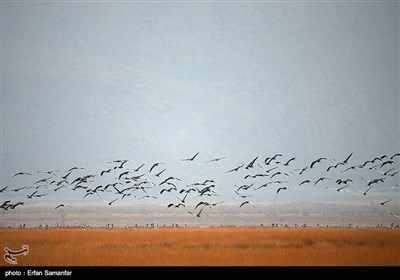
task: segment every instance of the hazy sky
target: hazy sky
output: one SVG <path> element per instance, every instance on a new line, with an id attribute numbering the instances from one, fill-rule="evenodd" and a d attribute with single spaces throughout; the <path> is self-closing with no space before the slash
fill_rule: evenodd
<path id="1" fill-rule="evenodd" d="M 86 174 L 100 171 L 113 165 L 106 162 L 118 159 L 130 159 L 126 167 L 135 168 L 144 163 L 146 173 L 154 162 L 166 163 L 164 176 L 178 176 L 186 180 L 181 187 L 205 178 L 218 180 L 221 198 L 242 201 L 233 193 L 234 185 L 244 184 L 243 175 L 259 173 L 261 169 L 228 174 L 226 171 L 259 157 L 255 164 L 264 164 L 264 159 L 278 153 L 284 154 L 281 161 L 296 157 L 287 172 L 306 166 L 319 157 L 328 157 L 318 169 L 301 178 L 290 173 L 289 191 L 277 198 L 276 188 L 253 196 L 253 201 L 310 200 L 315 191 L 298 191 L 298 183 L 306 179 L 314 180 L 325 175 L 327 166 L 343 160 L 352 152 L 349 167 L 384 154 L 392 155 L 400 151 L 399 40 L 399 5 L 398 1 L 313 2 L 309 1 L 263 2 L 159 2 L 1 1 L 1 8 L 1 186 L 17 187 L 30 184 L 46 175 L 35 172 L 60 169 L 60 176 L 73 166 L 84 166 Z M 339 193 L 325 188 L 335 185 L 334 179 L 349 177 L 356 181 L 355 190 L 365 190 L 366 180 L 383 177 L 375 169 L 366 174 L 355 171 L 349 175 L 337 171 L 316 197 L 319 202 L 338 198 Z M 387 179 L 383 185 L 388 188 L 400 182 L 398 175 Z M 22 176 L 10 177 L 20 171 L 35 173 L 35 179 Z M 399 187 L 390 192 L 390 198 L 399 199 Z M 199 156 L 191 163 L 180 160 L 193 156 L 197 151 Z M 384 166 L 399 170 L 399 156 L 395 164 Z M 219 162 L 206 163 L 216 157 L 227 157 Z M 146 174 L 150 180 L 159 182 L 159 178 Z M 4 201 L 11 193 L 2 193 Z M 258 178 L 257 185 L 267 180 Z M 289 180 L 277 175 L 274 179 Z"/>

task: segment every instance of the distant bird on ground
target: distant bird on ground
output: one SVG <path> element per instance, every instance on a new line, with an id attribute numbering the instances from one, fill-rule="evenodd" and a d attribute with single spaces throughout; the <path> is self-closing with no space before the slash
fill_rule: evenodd
<path id="1" fill-rule="evenodd" d="M 211 160 L 207 161 L 208 162 L 216 162 L 224 159 L 227 157 L 221 157 L 219 158 L 215 158 Z"/>
<path id="2" fill-rule="evenodd" d="M 17 173 L 11 177 L 11 178 L 21 175 L 33 175 L 31 173 L 25 172 L 19 172 Z"/>
<path id="3" fill-rule="evenodd" d="M 198 156 L 199 152 L 198 151 L 195 155 L 190 158 L 184 159 L 181 160 L 183 161 L 192 161 Z"/>

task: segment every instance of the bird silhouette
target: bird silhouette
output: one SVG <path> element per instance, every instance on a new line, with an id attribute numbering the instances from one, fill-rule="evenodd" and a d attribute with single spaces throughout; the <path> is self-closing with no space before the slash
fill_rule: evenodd
<path id="1" fill-rule="evenodd" d="M 55 210 L 61 207 L 70 207 L 71 209 L 71 206 L 63 204 L 60 204 L 53 209 Z"/>
<path id="2" fill-rule="evenodd" d="M 393 199 L 389 199 L 389 200 L 382 202 L 378 203 L 381 205 L 384 205 L 392 200 Z"/>
<path id="3" fill-rule="evenodd" d="M 161 164 L 163 163 L 157 162 L 153 164 L 149 170 L 149 172 L 150 172 L 156 167 Z"/>
<path id="4" fill-rule="evenodd" d="M 204 208 L 204 205 L 197 214 L 195 214 L 192 212 L 188 211 L 189 214 L 194 215 L 198 217 L 200 217 L 201 214 Z"/>
<path id="5" fill-rule="evenodd" d="M 319 163 L 323 160 L 327 160 L 327 158 L 323 157 L 320 158 L 316 160 L 311 163 L 310 168 L 313 168 L 316 163 Z"/>
<path id="6" fill-rule="evenodd" d="M 13 178 L 17 176 L 24 175 L 33 175 L 31 173 L 25 172 L 19 172 L 17 173 L 10 178 Z"/>
<path id="7" fill-rule="evenodd" d="M 294 157 L 290 159 L 285 163 L 282 165 L 287 166 L 288 166 L 290 162 L 296 159 L 295 157 Z"/>
<path id="8" fill-rule="evenodd" d="M 221 157 L 219 158 L 215 158 L 208 161 L 206 162 L 216 162 L 224 159 L 227 157 Z"/>
<path id="9" fill-rule="evenodd" d="M 195 155 L 190 158 L 184 159 L 181 160 L 183 161 L 192 161 L 196 158 L 199 153 L 198 151 Z"/>
<path id="10" fill-rule="evenodd" d="M 258 158 L 258 156 L 252 160 L 245 168 L 246 169 L 253 168 L 255 162 Z"/>
<path id="11" fill-rule="evenodd" d="M 228 173 L 232 172 L 237 171 L 242 167 L 245 165 L 243 164 L 241 165 L 239 165 L 239 166 L 228 171 L 225 172 Z"/>
<path id="12" fill-rule="evenodd" d="M 287 189 L 286 185 L 285 187 L 281 187 L 277 189 L 276 193 L 278 194 L 281 190 L 287 190 Z"/>

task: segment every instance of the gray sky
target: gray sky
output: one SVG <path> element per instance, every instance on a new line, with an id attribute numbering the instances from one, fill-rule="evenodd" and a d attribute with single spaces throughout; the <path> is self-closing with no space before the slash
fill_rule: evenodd
<path id="1" fill-rule="evenodd" d="M 264 165 L 265 158 L 281 152 L 283 161 L 297 157 L 289 166 L 276 169 L 291 175 L 276 175 L 274 179 L 288 181 L 289 191 L 276 194 L 278 186 L 252 193 L 251 202 L 330 201 L 349 200 L 371 202 L 355 191 L 366 189 L 367 181 L 383 176 L 378 170 L 351 170 L 347 173 L 335 170 L 327 174 L 326 169 L 329 165 L 342 161 L 352 152 L 348 167 L 385 154 L 390 155 L 400 152 L 399 41 L 399 2 L 172 2 L 3 2 L 1 6 L 2 81 L 1 88 L 1 186 L 12 188 L 30 185 L 47 174 L 35 172 L 60 169 L 59 176 L 74 165 L 87 168 L 79 174 L 97 173 L 113 165 L 106 162 L 118 159 L 129 159 L 126 168 L 135 168 L 144 163 L 147 177 L 156 183 L 168 176 L 176 176 L 184 179 L 179 187 L 206 179 L 217 180 L 219 197 L 210 199 L 239 203 L 244 201 L 234 193 L 235 187 L 248 182 L 242 176 L 263 171 L 257 164 Z M 399 202 L 398 174 L 375 187 L 376 200 L 392 198 L 395 204 Z M 338 178 L 352 178 L 351 193 L 340 193 L 330 189 Z M 329 159 L 302 177 L 289 172 L 309 165 L 321 156 Z M 319 189 L 313 185 L 300 189 L 298 183 L 306 179 L 315 180 L 323 176 L 331 177 Z M 165 173 L 159 178 L 147 172 L 154 162 L 164 162 Z M 255 169 L 225 173 L 243 163 L 247 164 L 258 156 Z M 51 198 L 75 197 L 69 189 L 51 193 Z M 396 163 L 387 165 L 380 171 L 399 170 L 400 157 L 395 157 Z M 92 186 L 103 184 L 107 180 L 98 176 Z M 260 185 L 271 179 L 255 178 L 254 185 Z M 12 176 L 20 171 L 31 172 L 32 176 Z M 2 201 L 17 194 L 2 192 Z M 194 162 L 181 162 L 198 152 Z M 206 162 L 219 156 L 227 159 L 211 163 Z M 119 174 L 115 173 L 109 177 L 110 182 Z M 100 199 L 90 198 L 93 203 Z M 116 195 L 108 194 L 110 200 Z M 81 192 L 76 199 L 81 201 Z"/>

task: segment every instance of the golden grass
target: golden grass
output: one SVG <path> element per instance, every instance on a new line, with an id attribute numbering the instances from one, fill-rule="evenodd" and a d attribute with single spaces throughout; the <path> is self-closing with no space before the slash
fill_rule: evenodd
<path id="1" fill-rule="evenodd" d="M 400 266 L 400 229 L 391 230 L 387 229 L 307 228 L 298 229 L 290 228 L 223 228 L 164 228 L 148 230 L 142 228 L 134 229 L 51 229 L 46 231 L 34 229 L 16 230 L 0 230 L 1 248 L 8 247 L 15 250 L 20 249 L 24 243 L 29 245 L 29 255 L 17 257 L 18 265 L 27 266 L 283 266 Z M 1 265 L 9 265 L 2 258 Z"/>

